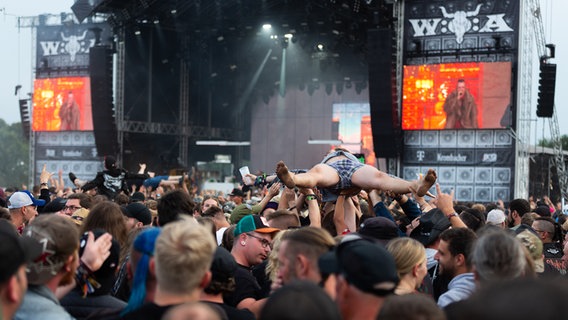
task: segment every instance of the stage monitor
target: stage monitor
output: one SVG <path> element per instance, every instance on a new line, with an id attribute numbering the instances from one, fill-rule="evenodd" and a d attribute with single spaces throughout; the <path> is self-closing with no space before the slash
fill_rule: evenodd
<path id="1" fill-rule="evenodd" d="M 34 79 L 34 86 L 32 126 L 32 131 L 93 131 L 93 125 L 91 107 L 90 77 L 61 77 L 57 78 Z"/>
<path id="2" fill-rule="evenodd" d="M 404 65 L 403 91 L 402 96 L 402 130 L 409 130 L 474 129 L 497 129 L 511 126 L 512 120 L 511 95 L 512 89 L 511 83 L 512 67 L 511 62 L 465 62 L 457 63 L 418 65 Z"/>

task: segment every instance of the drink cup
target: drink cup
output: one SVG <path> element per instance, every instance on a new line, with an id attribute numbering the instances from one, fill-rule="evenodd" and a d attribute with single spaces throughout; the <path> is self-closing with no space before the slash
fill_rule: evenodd
<path id="1" fill-rule="evenodd" d="M 244 166 L 239 169 L 239 170 L 242 177 L 243 183 L 247 185 L 251 185 L 252 183 L 252 182 L 250 178 L 251 177 L 245 176 L 250 173 L 248 166 Z"/>

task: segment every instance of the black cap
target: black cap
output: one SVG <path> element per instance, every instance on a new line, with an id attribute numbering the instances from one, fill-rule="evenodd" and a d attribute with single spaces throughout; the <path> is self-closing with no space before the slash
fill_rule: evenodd
<path id="1" fill-rule="evenodd" d="M 42 246 L 37 240 L 27 236 L 19 236 L 13 224 L 6 220 L 0 218 L 0 285 L 15 274 L 18 269 L 25 264 L 33 261 L 39 257 L 42 253 Z"/>
<path id="2" fill-rule="evenodd" d="M 234 277 L 235 272 L 238 266 L 233 256 L 229 251 L 222 247 L 217 247 L 214 256 L 210 269 L 212 274 L 212 280 L 222 282 L 226 282 L 229 278 Z"/>
<path id="3" fill-rule="evenodd" d="M 145 195 L 141 192 L 134 192 L 131 196 L 131 201 L 134 202 L 144 202 L 145 200 Z"/>
<path id="4" fill-rule="evenodd" d="M 338 245 L 336 249 L 323 255 L 318 262 L 319 267 L 321 272 L 329 274 L 333 273 L 343 275 L 348 283 L 352 284 L 360 290 L 369 293 L 379 296 L 384 296 L 392 293 L 398 284 L 399 280 L 394 259 L 390 253 L 379 244 L 375 243 L 355 234 L 349 234 L 343 238 L 342 242 Z"/>
<path id="5" fill-rule="evenodd" d="M 241 189 L 235 188 L 234 188 L 229 195 L 230 196 L 237 196 L 244 197 L 244 193 Z"/>
<path id="6" fill-rule="evenodd" d="M 55 213 L 61 211 L 65 207 L 67 200 L 68 199 L 58 197 L 47 203 L 44 207 L 42 211 L 42 213 Z"/>
<path id="7" fill-rule="evenodd" d="M 419 221 L 420 223 L 412 232 L 409 236 L 421 242 L 425 246 L 432 244 L 439 236 L 444 230 L 448 229 L 451 225 L 448 218 L 439 209 L 435 208 L 430 210 L 420 217 Z"/>
<path id="8" fill-rule="evenodd" d="M 143 225 L 150 225 L 152 221 L 152 216 L 150 210 L 143 204 L 139 202 L 134 202 L 129 204 L 125 207 L 125 208 L 124 212 L 126 216 L 137 219 L 138 221 L 142 222 Z"/>
<path id="9" fill-rule="evenodd" d="M 361 224 L 358 233 L 366 237 L 372 238 L 384 244 L 386 244 L 390 240 L 398 237 L 398 227 L 395 222 L 387 218 L 383 217 L 372 217 L 364 220 Z"/>

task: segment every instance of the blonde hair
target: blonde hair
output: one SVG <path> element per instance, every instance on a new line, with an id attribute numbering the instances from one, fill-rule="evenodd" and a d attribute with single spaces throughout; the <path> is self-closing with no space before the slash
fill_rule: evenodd
<path id="1" fill-rule="evenodd" d="M 426 259 L 426 252 L 423 245 L 415 239 L 407 237 L 402 237 L 390 241 L 386 247 L 394 258 L 396 264 L 398 276 L 401 277 L 411 272 L 415 266 L 425 261 Z"/>
<path id="2" fill-rule="evenodd" d="M 213 259 L 213 255 L 216 248 L 216 242 L 209 229 L 192 220 L 179 220 L 181 221 L 172 222 L 163 227 L 162 231 L 156 242 L 155 251 L 155 255 L 156 277 L 158 285 L 161 289 L 170 293 L 187 294 L 197 289 L 204 275 L 209 269 Z"/>

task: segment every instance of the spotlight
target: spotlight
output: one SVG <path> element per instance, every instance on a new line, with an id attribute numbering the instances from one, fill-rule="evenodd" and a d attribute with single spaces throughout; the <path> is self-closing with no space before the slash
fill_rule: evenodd
<path id="1" fill-rule="evenodd" d="M 292 39 L 293 38 L 293 34 L 289 33 L 288 33 L 283 36 L 287 39 Z"/>
<path id="2" fill-rule="evenodd" d="M 271 29 L 272 28 L 271 24 L 264 24 L 262 27 L 262 29 L 266 31 Z"/>
<path id="3" fill-rule="evenodd" d="M 331 83 L 326 83 L 325 86 L 325 93 L 326 91 L 327 95 L 331 95 L 331 94 L 333 91 L 333 84 Z"/>
<path id="4" fill-rule="evenodd" d="M 134 34 L 137 36 L 140 36 L 141 34 L 141 32 L 139 28 L 135 28 Z"/>
<path id="5" fill-rule="evenodd" d="M 155 18 L 157 19 L 154 19 L 153 23 L 155 24 L 159 24 L 159 19 Z"/>
<path id="6" fill-rule="evenodd" d="M 323 51 L 324 49 L 324 45 L 320 43 L 319 42 L 316 46 L 316 49 L 319 51 Z"/>

